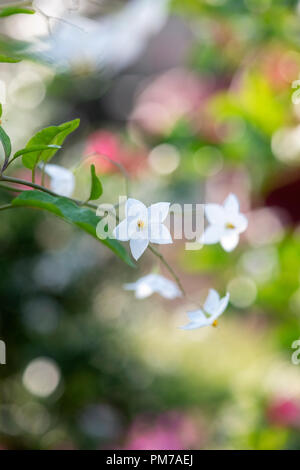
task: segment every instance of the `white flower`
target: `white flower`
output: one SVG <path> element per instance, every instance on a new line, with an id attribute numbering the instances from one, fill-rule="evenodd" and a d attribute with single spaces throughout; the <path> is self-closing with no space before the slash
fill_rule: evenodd
<path id="1" fill-rule="evenodd" d="M 247 219 L 243 214 L 239 213 L 239 202 L 237 198 L 234 194 L 230 194 L 225 200 L 223 205 L 215 204 L 205 204 L 205 213 L 210 225 L 205 229 L 204 233 L 200 239 L 200 242 L 206 244 L 214 244 L 219 242 L 225 251 L 231 251 L 236 247 L 239 241 L 239 234 L 245 231 L 248 225 Z"/>
<path id="2" fill-rule="evenodd" d="M 75 69 L 96 70 L 106 69 L 111 73 L 116 73 L 132 64 L 140 55 L 146 46 L 150 38 L 161 30 L 167 20 L 169 0 L 132 0 L 116 12 L 91 19 L 77 14 L 66 14 L 62 17 L 62 21 L 56 21 L 54 30 L 50 36 L 40 38 L 39 42 L 33 44 L 28 52 L 34 54 L 39 58 L 63 72 Z M 51 2 L 45 0 L 39 6 L 46 14 Z M 57 8 L 57 13 L 47 13 L 56 17 L 61 13 Z"/>
<path id="3" fill-rule="evenodd" d="M 181 292 L 175 283 L 164 277 L 160 275 L 156 274 L 149 274 L 139 279 L 134 283 L 129 283 L 124 285 L 124 290 L 131 290 L 135 291 L 135 298 L 142 299 L 148 297 L 154 293 L 158 293 L 163 297 L 168 299 L 172 299 L 182 296 Z"/>
<path id="4" fill-rule="evenodd" d="M 46 164 L 45 167 L 45 172 L 50 178 L 50 189 L 54 192 L 61 196 L 70 197 L 73 193 L 75 185 L 75 178 L 73 173 L 69 170 L 58 165 L 52 164 Z"/>
<path id="5" fill-rule="evenodd" d="M 125 210 L 126 218 L 114 229 L 113 233 L 114 237 L 121 241 L 126 241 L 130 240 L 130 248 L 133 256 L 137 261 L 148 246 L 149 242 L 160 244 L 168 244 L 173 243 L 170 233 L 167 227 L 162 223 L 168 215 L 170 203 L 163 202 L 154 204 L 147 208 L 143 203 L 135 199 L 129 198 L 126 203 Z"/>
<path id="6" fill-rule="evenodd" d="M 199 309 L 199 310 L 192 311 L 187 313 L 190 321 L 187 325 L 180 327 L 186 330 L 195 329 L 211 325 L 216 326 L 218 325 L 217 318 L 223 313 L 227 306 L 229 301 L 229 292 L 224 297 L 220 299 L 218 292 L 211 288 L 203 306 L 203 310 Z M 208 313 L 209 317 L 206 316 Z"/>

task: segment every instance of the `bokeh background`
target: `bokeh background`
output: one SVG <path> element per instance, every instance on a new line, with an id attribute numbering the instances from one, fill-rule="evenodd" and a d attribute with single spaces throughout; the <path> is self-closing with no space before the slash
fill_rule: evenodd
<path id="1" fill-rule="evenodd" d="M 8 449 L 300 449 L 300 365 L 292 364 L 292 343 L 300 337 L 300 104 L 296 103 L 292 82 L 300 78 L 300 4 L 294 0 L 58 0 L 35 0 L 36 15 L 18 15 L 0 19 L 1 47 L 23 48 L 29 59 L 15 64 L 0 64 L 3 110 L 2 125 L 18 150 L 42 127 L 80 117 L 81 127 L 68 139 L 53 161 L 76 172 L 76 197 L 86 196 L 91 151 L 100 155 L 92 158 L 105 190 L 100 202 L 117 202 L 118 194 L 124 194 L 124 176 L 100 154 L 105 154 L 128 169 L 132 196 L 149 203 L 165 200 L 181 203 L 222 202 L 231 191 L 237 194 L 250 225 L 236 250 L 228 255 L 218 244 L 187 252 L 180 241 L 161 251 L 178 273 L 190 297 L 202 303 L 210 286 L 231 294 L 231 304 L 216 327 L 184 332 L 177 328 L 186 322 L 186 311 L 195 307 L 186 300 L 167 301 L 156 295 L 141 301 L 121 287 L 154 269 L 168 276 L 149 252 L 140 259 L 137 269 L 131 269 L 95 240 L 46 213 L 28 209 L 0 213 L 0 336 L 7 344 L 7 365 L 0 365 L 0 447 Z M 17 161 L 10 171 L 11 175 L 31 179 Z M 12 195 L 0 189 L 1 203 L 9 202 Z"/>

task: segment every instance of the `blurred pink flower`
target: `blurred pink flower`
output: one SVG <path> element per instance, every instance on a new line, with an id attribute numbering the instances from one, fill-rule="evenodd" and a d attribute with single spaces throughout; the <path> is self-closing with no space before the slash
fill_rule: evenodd
<path id="1" fill-rule="evenodd" d="M 129 173 L 136 175 L 145 165 L 146 159 L 143 151 L 130 148 L 130 147 L 122 142 L 119 136 L 110 131 L 100 130 L 91 134 L 88 138 L 85 153 L 86 157 L 85 164 L 89 165 L 94 164 L 98 173 L 110 173 L 119 171 L 116 165 L 113 164 L 110 160 L 122 165 Z"/>
<path id="2" fill-rule="evenodd" d="M 210 93 L 212 89 L 211 84 L 204 83 L 199 77 L 190 71 L 182 69 L 172 69 L 154 79 L 149 85 L 145 87 L 138 97 L 133 111 L 131 116 L 131 120 L 136 123 L 149 133 L 160 135 L 170 131 L 179 119 L 186 117 L 191 118 L 194 113 L 198 110 Z"/>
<path id="3" fill-rule="evenodd" d="M 300 402 L 290 398 L 288 399 L 277 399 L 270 404 L 267 409 L 267 417 L 270 423 L 279 426 L 284 426 L 300 428 Z"/>
<path id="4" fill-rule="evenodd" d="M 130 450 L 183 450 L 188 449 L 196 445 L 202 439 L 198 434 L 195 424 L 190 418 L 177 412 L 169 412 L 159 416 L 152 422 L 144 416 L 140 416 L 135 420 L 130 429 L 128 435 L 127 440 L 123 449 Z"/>
<path id="5" fill-rule="evenodd" d="M 279 91 L 290 88 L 292 82 L 299 74 L 299 70 L 300 66 L 298 54 L 292 51 L 280 48 L 277 45 L 276 48 L 267 48 L 261 55 L 260 60 L 262 71 L 273 89 Z"/>

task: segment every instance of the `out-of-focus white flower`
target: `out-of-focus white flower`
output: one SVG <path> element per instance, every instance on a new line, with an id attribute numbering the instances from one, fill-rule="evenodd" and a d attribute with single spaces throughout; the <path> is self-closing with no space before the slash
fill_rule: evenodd
<path id="1" fill-rule="evenodd" d="M 221 246 L 228 252 L 233 250 L 237 245 L 239 241 L 239 234 L 245 231 L 248 225 L 247 218 L 239 212 L 239 202 L 237 198 L 234 194 L 230 194 L 225 200 L 223 205 L 215 204 L 205 204 L 205 214 L 210 225 L 205 229 L 204 233 L 200 239 L 200 242 L 204 244 L 214 244 L 220 242 Z"/>
<path id="2" fill-rule="evenodd" d="M 147 208 L 143 203 L 135 199 L 129 198 L 126 203 L 125 210 L 125 214 L 126 218 L 114 229 L 113 233 L 114 237 L 121 241 L 126 241 L 130 240 L 130 247 L 133 257 L 138 260 L 148 246 L 149 242 L 159 244 L 168 244 L 173 243 L 169 230 L 163 223 L 168 215 L 170 203 L 164 202 L 153 204 Z"/>
<path id="3" fill-rule="evenodd" d="M 228 304 L 229 300 L 229 292 L 221 299 L 217 291 L 211 288 L 205 302 L 203 306 L 203 310 L 200 309 L 198 310 L 187 312 L 190 322 L 186 325 L 181 327 L 181 329 L 188 330 L 195 329 L 211 325 L 216 327 L 218 323 L 217 320 L 220 315 L 224 312 Z M 210 315 L 207 318 L 206 314 Z"/>
<path id="4" fill-rule="evenodd" d="M 131 0 L 125 7 L 118 12 L 93 20 L 74 14 L 62 17 L 62 21 L 58 21 L 56 29 L 47 38 L 42 38 L 38 44 L 32 46 L 31 52 L 63 72 L 69 70 L 83 68 L 99 70 L 107 69 L 111 72 L 117 72 L 135 61 L 143 50 L 149 38 L 162 28 L 168 16 L 168 6 L 169 0 Z"/>
<path id="5" fill-rule="evenodd" d="M 70 197 L 73 193 L 75 185 L 75 178 L 73 173 L 69 170 L 58 165 L 52 164 L 47 164 L 44 171 L 50 178 L 50 189 L 61 196 Z"/>
<path id="6" fill-rule="evenodd" d="M 156 274 L 149 274 L 139 279 L 134 283 L 129 283 L 124 285 L 124 290 L 131 290 L 135 291 L 135 298 L 142 299 L 148 297 L 154 293 L 158 293 L 163 297 L 168 299 L 172 299 L 182 296 L 181 292 L 177 286 L 176 283 L 160 275 Z"/>

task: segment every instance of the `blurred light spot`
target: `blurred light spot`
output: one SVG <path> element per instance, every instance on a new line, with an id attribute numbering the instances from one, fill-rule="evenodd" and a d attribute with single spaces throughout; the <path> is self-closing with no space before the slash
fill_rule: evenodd
<path id="1" fill-rule="evenodd" d="M 185 69 L 171 69 L 166 72 L 141 86 L 141 92 L 138 96 L 131 117 L 132 120 L 136 122 L 146 130 L 152 133 L 156 133 L 161 134 L 170 130 L 178 120 L 184 116 L 189 116 L 198 109 L 204 97 L 208 92 L 208 87 L 200 81 L 198 76 Z"/>
<path id="2" fill-rule="evenodd" d="M 160 174 L 166 175 L 174 172 L 177 168 L 180 162 L 180 156 L 178 151 L 173 145 L 165 144 L 161 144 L 152 150 L 149 155 L 149 163 L 153 170 Z"/>
<path id="3" fill-rule="evenodd" d="M 193 160 L 194 166 L 197 172 L 202 176 L 212 176 L 219 172 L 222 168 L 223 164 L 223 157 L 221 152 L 217 148 L 210 146 L 206 146 L 199 149 L 194 155 Z"/>
<path id="4" fill-rule="evenodd" d="M 65 248 L 70 241 L 74 232 L 73 231 L 71 226 L 59 220 L 55 219 L 45 216 L 37 226 L 34 233 L 36 241 L 38 242 L 39 246 L 46 250 L 53 251 Z"/>
<path id="5" fill-rule="evenodd" d="M 230 302 L 235 306 L 241 308 L 245 308 L 250 306 L 255 300 L 257 294 L 257 290 L 255 282 L 251 278 L 243 277 L 238 277 L 231 280 L 228 285 L 227 289 L 230 294 Z"/>
<path id="6" fill-rule="evenodd" d="M 274 243 L 279 241 L 283 238 L 284 232 L 283 225 L 277 214 L 274 210 L 267 208 L 263 208 L 253 211 L 248 215 L 248 219 L 249 223 L 245 236 L 250 244 L 257 246 Z"/>
<path id="7" fill-rule="evenodd" d="M 272 150 L 277 159 L 286 163 L 298 163 L 300 158 L 300 125 L 293 128 L 282 128 L 273 134 L 271 144 Z"/>
<path id="8" fill-rule="evenodd" d="M 38 258 L 33 269 L 33 280 L 40 286 L 51 291 L 61 291 L 71 282 L 75 279 L 84 275 L 84 273 L 97 264 L 101 256 L 101 248 L 97 247 L 95 252 L 95 246 L 92 241 L 84 237 L 78 236 L 80 237 L 74 239 L 73 242 L 64 249 L 53 253 L 46 253 Z"/>
<path id="9" fill-rule="evenodd" d="M 52 394 L 55 390 L 60 382 L 61 376 L 59 369 L 56 363 L 52 360 L 48 358 L 42 357 L 34 360 L 30 362 L 25 371 L 23 375 L 23 385 L 27 388 L 29 392 L 40 397 L 46 397 Z"/>
<path id="10" fill-rule="evenodd" d="M 15 418 L 17 413 L 17 407 L 13 405 L 1 405 L 0 408 L 0 431 L 6 434 L 13 436 L 20 434 L 20 430 Z"/>
<path id="11" fill-rule="evenodd" d="M 30 402 L 19 408 L 16 413 L 16 420 L 18 425 L 25 431 L 32 434 L 37 435 L 44 434 L 42 433 L 46 432 L 50 425 L 50 417 L 45 407 L 37 403 Z"/>
<path id="12" fill-rule="evenodd" d="M 45 96 L 46 92 L 46 88 L 44 83 L 38 74 L 34 72 L 30 71 L 24 71 L 11 80 L 8 90 L 12 103 L 22 109 L 33 109 L 37 107 L 43 100 Z"/>
<path id="13" fill-rule="evenodd" d="M 241 264 L 245 271 L 259 282 L 265 282 L 275 276 L 278 270 L 278 256 L 276 248 L 272 247 L 263 247 L 265 248 L 254 249 L 244 253 L 241 259 Z"/>
<path id="14" fill-rule="evenodd" d="M 116 439 L 119 437 L 121 430 L 121 424 L 119 415 L 116 410 L 109 405 L 101 405 L 89 406 L 84 410 L 79 418 L 79 425 L 84 432 L 88 435 L 93 438 L 98 438 L 110 440 L 112 439 Z"/>
<path id="15" fill-rule="evenodd" d="M 58 323 L 59 316 L 61 312 L 60 306 L 52 297 L 44 296 L 38 296 L 24 302 L 22 309 L 22 313 L 24 318 L 24 322 L 27 327 L 39 333 L 43 333 L 43 334 L 51 332 L 57 327 Z"/>

